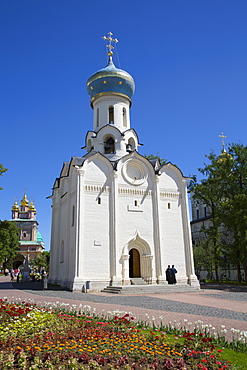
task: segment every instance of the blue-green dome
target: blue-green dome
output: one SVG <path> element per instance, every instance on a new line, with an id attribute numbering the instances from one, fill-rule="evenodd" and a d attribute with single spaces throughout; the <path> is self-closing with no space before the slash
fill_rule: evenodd
<path id="1" fill-rule="evenodd" d="M 37 242 L 43 242 L 43 239 L 41 234 L 38 230 L 37 235 Z"/>
<path id="2" fill-rule="evenodd" d="M 134 80 L 130 74 L 125 71 L 121 69 L 116 68 L 111 58 L 110 59 L 108 65 L 104 68 L 100 70 L 95 73 L 88 79 L 87 84 L 87 91 L 92 101 L 98 96 L 104 94 L 115 93 L 121 95 L 128 96 L 126 97 L 131 98 L 134 92 L 135 86 Z"/>

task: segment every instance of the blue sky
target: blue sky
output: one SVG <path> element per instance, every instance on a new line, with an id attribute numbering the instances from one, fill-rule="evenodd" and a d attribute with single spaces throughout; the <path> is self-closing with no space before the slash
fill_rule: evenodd
<path id="1" fill-rule="evenodd" d="M 247 0 L 107 0 L 0 0 L 0 123 L 1 130 L 0 161 L 8 170 L 0 179 L 0 219 L 10 219 L 11 209 L 16 197 L 20 202 L 26 187 L 28 200 L 33 200 L 37 209 L 37 220 L 48 251 L 50 239 L 51 201 L 45 198 L 50 195 L 55 178 L 59 176 L 63 161 L 68 161 L 73 156 L 82 156 L 86 151 L 79 149 L 84 146 L 86 132 L 92 129 L 92 113 L 85 87 L 87 79 L 96 71 L 106 65 L 107 60 L 104 42 L 101 37 L 111 31 L 119 41 L 114 58 L 115 65 L 129 72 L 135 79 L 136 87 L 131 110 L 131 126 L 137 131 L 140 141 L 145 145 L 138 150 L 142 154 L 157 154 L 178 165 L 186 177 L 197 173 L 197 168 L 201 167 L 211 149 L 218 153 L 221 149 L 221 141 L 218 135 L 223 131 L 227 137 L 226 143 L 247 143 L 246 119 L 247 115 Z"/>

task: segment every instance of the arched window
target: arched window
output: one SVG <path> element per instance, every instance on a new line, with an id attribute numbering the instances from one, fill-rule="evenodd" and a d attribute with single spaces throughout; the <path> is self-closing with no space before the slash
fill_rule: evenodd
<path id="1" fill-rule="evenodd" d="M 109 124 L 114 124 L 114 107 L 113 106 L 109 106 Z"/>
<path id="2" fill-rule="evenodd" d="M 105 154 L 108 154 L 115 153 L 115 143 L 112 137 L 110 137 L 105 143 L 104 148 Z"/>
<path id="3" fill-rule="evenodd" d="M 136 149 L 135 144 L 135 140 L 134 142 L 133 138 L 131 138 L 128 140 L 128 144 L 126 146 L 126 151 L 130 153 L 131 152 L 135 150 Z"/>
<path id="4" fill-rule="evenodd" d="M 122 112 L 123 116 L 123 126 L 126 127 L 127 127 L 127 119 L 126 112 L 126 108 L 123 108 Z"/>
<path id="5" fill-rule="evenodd" d="M 96 115 L 96 127 L 99 127 L 99 108 L 97 108 Z"/>

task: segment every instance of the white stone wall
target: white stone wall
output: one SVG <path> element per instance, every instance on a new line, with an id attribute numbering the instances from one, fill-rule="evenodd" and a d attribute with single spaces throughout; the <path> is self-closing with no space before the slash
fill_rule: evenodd
<path id="1" fill-rule="evenodd" d="M 121 132 L 125 130 L 130 128 L 130 118 L 129 109 L 130 103 L 128 99 L 122 98 L 118 96 L 110 95 L 106 95 L 108 96 L 100 97 L 93 102 L 94 114 L 94 131 L 96 132 L 102 127 L 109 124 L 109 106 L 114 106 L 114 126 L 118 128 Z M 123 125 L 123 107 L 126 111 L 126 126 Z M 98 118 L 99 125 L 97 125 L 97 109 L 99 109 L 99 120 Z"/>
<path id="2" fill-rule="evenodd" d="M 150 283 L 165 283 L 165 270 L 168 264 L 174 264 L 178 270 L 177 281 L 182 284 L 193 281 L 194 274 L 192 256 L 186 197 L 186 184 L 180 171 L 172 165 L 167 165 L 162 168 L 160 175 L 156 175 L 150 163 L 145 158 L 134 152 L 120 160 L 115 171 L 109 160 L 98 153 L 88 157 L 81 167 L 74 167 L 72 162 L 68 177 L 60 178 L 60 186 L 54 190 L 53 199 L 53 214 L 50 280 L 71 288 L 81 290 L 86 281 L 90 281 L 93 289 L 99 290 L 108 285 L 129 284 L 130 280 L 128 275 L 129 251 L 133 247 L 139 251 L 141 263 L 141 276 Z M 72 224 L 72 211 L 75 206 L 75 225 Z"/>

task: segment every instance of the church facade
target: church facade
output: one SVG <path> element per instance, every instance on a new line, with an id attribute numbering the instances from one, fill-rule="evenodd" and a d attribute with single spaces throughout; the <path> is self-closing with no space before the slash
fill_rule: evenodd
<path id="1" fill-rule="evenodd" d="M 29 202 L 25 193 L 20 203 L 20 207 L 16 201 L 12 208 L 12 219 L 9 221 L 13 221 L 19 229 L 19 254 L 26 258 L 30 261 L 37 257 L 41 255 L 44 249 L 44 243 L 41 235 L 38 229 L 38 223 L 36 219 L 36 210 L 33 202 Z"/>
<path id="2" fill-rule="evenodd" d="M 194 270 L 187 193 L 187 179 L 178 168 L 171 163 L 160 165 L 159 160 L 149 160 L 138 153 L 139 141 L 137 133 L 130 125 L 130 109 L 135 86 L 132 76 L 125 71 L 115 67 L 112 56 L 112 44 L 114 40 L 109 32 L 109 60 L 108 65 L 91 76 L 87 82 L 87 89 L 94 114 L 92 129 L 87 132 L 85 142 L 86 154 L 82 157 L 72 157 L 69 162 L 64 162 L 59 178 L 55 181 L 51 197 L 52 201 L 52 222 L 50 272 L 49 281 L 74 290 L 80 290 L 89 281 L 91 291 L 98 291 L 109 285 L 115 286 L 130 285 L 134 283 L 135 278 L 140 278 L 146 284 L 166 284 L 165 271 L 168 264 L 175 264 L 177 271 L 177 284 L 198 287 L 198 282 Z"/>

